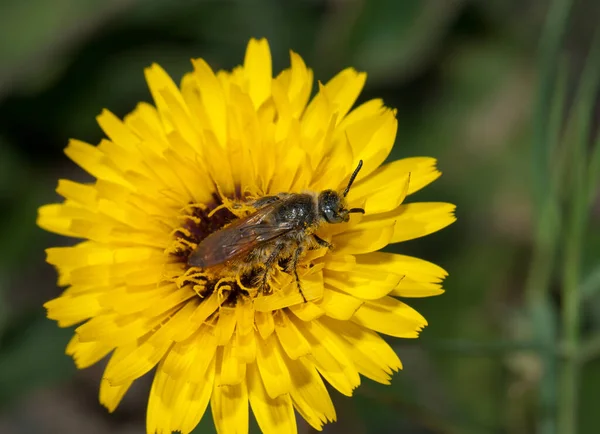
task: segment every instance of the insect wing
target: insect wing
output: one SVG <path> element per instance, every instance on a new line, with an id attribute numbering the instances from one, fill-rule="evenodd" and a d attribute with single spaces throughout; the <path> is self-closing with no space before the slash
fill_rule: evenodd
<path id="1" fill-rule="evenodd" d="M 255 248 L 262 246 L 293 229 L 293 223 L 269 223 L 267 218 L 274 209 L 274 205 L 269 205 L 244 218 L 235 221 L 227 227 L 211 234 L 201 242 L 192 253 L 187 261 L 189 265 L 204 268 L 210 268 L 249 253 Z"/>

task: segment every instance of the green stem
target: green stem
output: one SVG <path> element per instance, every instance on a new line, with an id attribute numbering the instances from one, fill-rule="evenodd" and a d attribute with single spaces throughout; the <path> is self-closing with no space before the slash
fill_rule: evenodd
<path id="1" fill-rule="evenodd" d="M 564 248 L 564 264 L 562 288 L 562 345 L 566 350 L 560 376 L 561 389 L 559 411 L 559 428 L 561 433 L 569 434 L 577 432 L 579 379 L 581 366 L 580 333 L 580 313 L 582 296 L 580 279 L 582 247 L 587 224 L 590 190 L 596 186 L 588 183 L 594 179 L 590 171 L 594 169 L 593 163 L 588 163 L 587 150 L 590 139 L 590 129 L 596 92 L 600 83 L 600 44 L 596 38 L 581 79 L 576 105 L 572 115 L 573 134 L 567 143 L 569 147 L 570 173 L 572 181 L 570 189 L 569 217 Z M 584 347 L 584 351 L 589 351 L 589 347 Z"/>
<path id="2" fill-rule="evenodd" d="M 551 110 L 562 38 L 566 28 L 572 4 L 572 0 L 553 0 L 550 5 L 539 49 L 539 83 L 533 121 L 532 166 L 532 189 L 534 202 L 536 209 L 536 237 L 533 255 L 525 290 L 528 304 L 530 309 L 536 337 L 544 346 L 555 342 L 555 313 L 549 298 L 549 289 L 557 243 L 556 236 L 560 224 L 555 187 L 550 174 L 551 148 L 550 143 L 557 137 L 548 137 L 561 129 L 551 129 Z M 538 406 L 539 418 L 536 431 L 541 434 L 554 434 L 556 430 L 555 408 L 556 404 L 556 358 L 553 353 L 547 352 L 542 356 L 543 373 L 540 383 Z"/>
<path id="3" fill-rule="evenodd" d="M 564 434 L 577 434 L 578 397 L 579 381 L 579 362 L 578 358 L 580 342 L 579 328 L 580 320 L 580 276 L 582 243 L 586 225 L 587 205 L 587 191 L 585 187 L 585 178 L 584 155 L 574 155 L 573 174 L 574 180 L 572 192 L 571 213 L 566 232 L 562 289 L 562 335 L 565 352 L 560 374 L 560 398 L 558 420 L 559 433 Z"/>
<path id="4" fill-rule="evenodd" d="M 557 67 L 563 35 L 566 30 L 572 4 L 572 0 L 552 0 L 540 41 L 539 54 L 539 80 L 533 120 L 533 144 L 532 149 L 533 189 L 534 199 L 539 211 L 544 200 L 547 196 L 548 172 L 550 165 L 550 147 L 547 143 L 554 138 L 549 137 L 551 131 L 549 127 L 554 87 L 556 83 Z"/>
<path id="5" fill-rule="evenodd" d="M 547 200 L 539 217 L 533 256 L 526 283 L 525 292 L 533 326 L 536 340 L 543 349 L 554 345 L 556 336 L 554 311 L 551 305 L 548 294 L 552 275 L 556 243 L 557 223 L 553 216 L 557 216 L 551 201 Z M 537 432 L 541 434 L 554 434 L 556 430 L 556 360 L 555 353 L 551 351 L 540 351 L 540 355 L 543 365 L 543 373 L 540 383 L 537 408 L 538 420 Z"/>

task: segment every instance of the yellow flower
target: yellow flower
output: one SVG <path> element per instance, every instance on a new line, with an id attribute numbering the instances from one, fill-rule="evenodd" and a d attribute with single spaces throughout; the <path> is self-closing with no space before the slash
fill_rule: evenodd
<path id="1" fill-rule="evenodd" d="M 44 306 L 62 328 L 78 324 L 67 351 L 83 369 L 111 354 L 100 387 L 100 402 L 113 412 L 133 381 L 157 367 L 146 412 L 148 433 L 191 432 L 210 405 L 218 433 L 247 433 L 250 407 L 264 433 L 296 433 L 295 409 L 316 430 L 337 417 L 323 379 L 344 395 L 351 395 L 363 376 L 388 385 L 393 372 L 401 368 L 401 361 L 378 333 L 413 339 L 427 323 L 423 317 L 399 299 L 440 295 L 445 271 L 434 264 L 413 257 L 377 252 L 388 244 L 425 236 L 454 222 L 454 205 L 443 203 L 404 203 L 406 197 L 438 178 L 434 158 L 406 158 L 381 166 L 394 144 L 397 126 L 394 111 L 384 107 L 381 100 L 371 100 L 351 110 L 367 78 L 349 67 L 323 86 L 308 104 L 314 76 L 297 54 L 291 52 L 291 66 L 273 79 L 268 41 L 250 40 L 243 65 L 230 72 L 213 72 L 203 59 L 193 60 L 194 71 L 184 76 L 179 89 L 161 68 L 155 64 L 144 72 L 156 106 L 142 103 L 122 121 L 106 110 L 97 119 L 108 138 L 95 146 L 73 139 L 64 152 L 97 180 L 89 185 L 60 179 L 57 190 L 65 202 L 40 207 L 38 225 L 47 230 L 83 240 L 75 246 L 47 249 L 47 261 L 57 268 L 64 293 Z M 264 275 L 261 254 L 206 268 L 190 265 L 189 256 L 208 235 L 257 211 L 257 198 L 283 193 L 320 192 L 327 189 L 343 190 L 360 159 L 365 163 L 347 197 L 347 206 L 364 208 L 366 214 L 352 213 L 350 222 L 315 224 L 295 234 L 309 239 L 313 230 L 332 247 L 313 246 L 302 253 L 296 267 L 289 267 L 292 253 L 288 245 Z M 266 243 L 261 252 L 272 252 L 273 243 Z M 268 276 L 267 283 L 258 283 L 257 276 Z M 259 268 L 239 266 L 253 261 Z"/>

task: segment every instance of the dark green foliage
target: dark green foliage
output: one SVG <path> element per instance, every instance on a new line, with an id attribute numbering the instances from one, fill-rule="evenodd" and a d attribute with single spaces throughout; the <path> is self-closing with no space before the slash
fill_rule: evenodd
<path id="1" fill-rule="evenodd" d="M 54 322 L 44 319 L 41 304 L 60 293 L 53 269 L 43 262 L 43 248 L 71 242 L 45 233 L 35 226 L 36 206 L 55 200 L 56 178 L 89 179 L 61 153 L 71 136 L 96 144 L 103 135 L 93 119 L 104 107 L 123 117 L 139 101 L 150 101 L 142 69 L 157 61 L 177 80 L 190 68 L 189 58 L 203 57 L 216 68 L 231 68 L 241 61 L 248 37 L 269 37 L 276 71 L 288 65 L 288 48 L 299 52 L 322 82 L 347 65 L 370 73 L 361 101 L 381 96 L 389 106 L 398 107 L 399 133 L 391 159 L 413 156 L 436 156 L 444 176 L 414 198 L 457 203 L 458 222 L 437 234 L 390 248 L 438 263 L 450 272 L 444 296 L 409 301 L 431 324 L 417 341 L 389 340 L 403 360 L 404 370 L 395 375 L 391 387 L 365 380 L 353 401 L 334 393 L 339 422 L 324 428 L 329 433 L 511 433 L 556 432 L 556 415 L 563 403 L 558 381 L 565 300 L 563 265 L 567 250 L 582 248 L 578 264 L 582 303 L 575 318 L 582 358 L 589 361 L 581 372 L 578 420 L 580 433 L 596 433 L 600 364 L 594 359 L 600 348 L 600 240 L 597 186 L 600 175 L 600 145 L 597 140 L 597 61 L 584 68 L 600 9 L 596 1 L 577 1 L 568 20 L 565 14 L 570 2 L 554 3 L 556 13 L 543 31 L 549 2 L 506 0 L 356 0 L 334 1 L 306 0 L 191 1 L 175 0 L 0 0 L 0 339 L 0 431 L 5 425 L 19 433 L 79 433 L 81 424 L 96 427 L 92 432 L 143 432 L 147 391 L 128 395 L 121 409 L 109 416 L 96 402 L 100 370 L 74 373 L 73 363 L 63 352 L 71 330 L 59 330 Z M 585 232 L 579 232 L 581 246 L 565 247 L 565 229 L 572 222 L 573 187 L 585 184 Z M 208 413 L 196 432 L 214 432 Z M 66 397 L 79 403 L 74 409 Z"/>

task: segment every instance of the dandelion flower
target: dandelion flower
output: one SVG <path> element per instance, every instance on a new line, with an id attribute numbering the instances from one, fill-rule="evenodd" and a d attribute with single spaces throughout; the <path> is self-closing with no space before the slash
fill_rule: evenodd
<path id="1" fill-rule="evenodd" d="M 47 249 L 47 261 L 57 268 L 63 294 L 45 304 L 49 317 L 63 327 L 78 325 L 66 351 L 82 369 L 110 356 L 100 386 L 100 402 L 113 412 L 134 381 L 156 367 L 147 410 L 148 433 L 191 432 L 210 407 L 218 433 L 247 433 L 250 409 L 264 433 L 296 433 L 295 411 L 317 430 L 337 417 L 325 383 L 349 397 L 364 377 L 386 385 L 402 362 L 379 334 L 414 339 L 428 322 L 401 299 L 441 294 L 444 269 L 415 257 L 379 252 L 386 245 L 425 236 L 454 222 L 454 205 L 443 203 L 405 203 L 407 197 L 439 177 L 434 158 L 408 158 L 382 165 L 393 145 L 397 128 L 395 112 L 374 99 L 352 109 L 367 76 L 349 67 L 322 86 L 312 100 L 313 74 L 297 53 L 291 52 L 291 66 L 273 79 L 268 41 L 250 40 L 242 67 L 215 73 L 203 59 L 193 60 L 193 72 L 184 75 L 179 88 L 157 64 L 144 71 L 155 105 L 142 103 L 122 120 L 105 110 L 96 119 L 108 137 L 96 146 L 72 139 L 64 153 L 96 179 L 91 184 L 60 180 L 56 189 L 65 201 L 40 207 L 37 224 L 46 230 L 82 240 L 74 246 Z M 342 205 L 364 209 L 365 213 L 353 212 L 349 221 L 334 224 L 323 221 L 306 229 L 305 236 L 317 235 L 325 244 L 301 252 L 293 269 L 289 268 L 290 254 L 283 251 L 271 262 L 245 256 L 213 268 L 190 265 L 190 257 L 207 237 L 256 212 L 262 198 L 274 195 L 343 190 L 359 160 L 364 164 Z M 259 284 L 261 271 L 239 264 L 269 265 L 268 278 Z"/>

